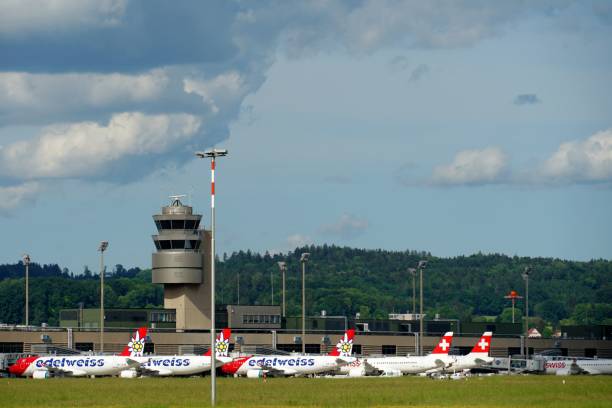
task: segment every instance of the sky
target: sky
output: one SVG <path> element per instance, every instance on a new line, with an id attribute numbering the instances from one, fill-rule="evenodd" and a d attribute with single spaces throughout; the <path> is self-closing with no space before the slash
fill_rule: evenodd
<path id="1" fill-rule="evenodd" d="M 216 147 L 230 152 L 216 163 L 216 230 L 218 254 L 242 250 L 283 253 L 303 245 L 323 243 L 354 247 L 428 251 L 437 256 L 469 255 L 476 252 L 582 260 L 612 257 L 612 3 L 607 1 L 323 1 L 297 2 L 85 0 L 0 0 L 0 263 L 16 263 L 27 252 L 35 263 L 56 263 L 79 274 L 85 265 L 97 270 L 99 241 L 110 241 L 104 260 L 110 265 L 150 267 L 155 229 L 151 216 L 169 203 L 169 194 L 186 194 L 185 200 L 210 226 L 209 163 L 194 156 L 195 151 Z"/>

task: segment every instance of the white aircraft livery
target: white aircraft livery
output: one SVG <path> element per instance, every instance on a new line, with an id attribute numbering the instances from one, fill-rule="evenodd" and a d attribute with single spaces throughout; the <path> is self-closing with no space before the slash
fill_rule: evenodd
<path id="1" fill-rule="evenodd" d="M 454 371 L 467 370 L 479 367 L 492 362 L 493 358 L 489 356 L 492 334 L 492 332 L 484 332 L 469 354 L 461 356 L 450 356 L 454 360 L 446 370 Z"/>
<path id="2" fill-rule="evenodd" d="M 139 375 L 144 376 L 175 376 L 192 375 L 210 371 L 211 367 L 211 349 L 203 355 L 159 356 L 143 356 L 144 345 L 147 334 L 147 328 L 140 328 L 134 335 L 127 347 L 131 358 L 139 363 L 136 367 L 121 372 L 120 376 L 124 378 L 132 378 Z M 227 328 L 221 331 L 217 337 L 215 344 L 215 366 L 217 367 L 232 360 L 229 356 L 229 342 L 231 334 L 231 330 Z"/>
<path id="3" fill-rule="evenodd" d="M 327 355 L 321 356 L 299 355 L 295 356 L 277 355 L 255 356 L 249 356 L 235 359 L 235 360 L 222 366 L 222 371 L 227 374 L 231 374 L 237 376 L 245 376 L 249 378 L 256 378 L 264 375 L 277 376 L 297 376 L 325 372 L 335 371 L 341 366 L 355 360 L 350 356 L 352 352 L 353 340 L 355 331 L 351 329 L 346 331 L 344 335 L 337 344 L 335 349 Z"/>
<path id="4" fill-rule="evenodd" d="M 546 374 L 566 375 L 585 374 L 599 375 L 604 374 L 612 374 L 612 359 L 584 358 L 557 357 L 545 361 L 544 368 Z"/>
<path id="5" fill-rule="evenodd" d="M 430 355 L 424 356 L 403 356 L 375 357 L 359 359 L 341 368 L 340 373 L 347 374 L 352 377 L 359 377 L 369 375 L 381 374 L 387 376 L 396 376 L 406 374 L 414 374 L 428 371 L 433 369 L 446 367 L 453 363 L 452 358 L 448 356 L 453 337 L 453 332 L 446 332 Z"/>
<path id="6" fill-rule="evenodd" d="M 127 346 L 119 356 L 91 355 L 50 356 L 44 357 L 34 356 L 18 359 L 15 364 L 9 367 L 9 372 L 15 375 L 20 376 L 39 378 L 45 378 L 49 376 L 72 376 L 76 377 L 91 376 L 106 376 L 117 375 L 121 372 L 140 365 L 139 362 L 130 357 L 130 353 Z"/>

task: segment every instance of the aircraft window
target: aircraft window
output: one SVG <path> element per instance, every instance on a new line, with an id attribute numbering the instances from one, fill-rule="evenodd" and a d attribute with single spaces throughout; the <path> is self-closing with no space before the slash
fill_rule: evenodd
<path id="1" fill-rule="evenodd" d="M 183 220 L 173 220 L 171 221 L 172 229 L 185 229 L 185 221 Z"/>

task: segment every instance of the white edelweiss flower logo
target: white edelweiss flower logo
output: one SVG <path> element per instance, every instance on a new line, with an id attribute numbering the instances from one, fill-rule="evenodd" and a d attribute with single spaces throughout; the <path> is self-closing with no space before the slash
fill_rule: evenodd
<path id="1" fill-rule="evenodd" d="M 338 343 L 337 347 L 338 351 L 343 354 L 348 354 L 351 352 L 352 348 L 352 340 L 349 340 L 343 339 Z"/>
<path id="2" fill-rule="evenodd" d="M 220 354 L 225 354 L 227 351 L 229 347 L 229 341 L 227 340 L 218 341 L 216 343 L 216 352 Z"/>
<path id="3" fill-rule="evenodd" d="M 145 342 L 144 338 L 139 338 L 138 333 L 128 344 L 128 349 L 132 355 L 137 356 L 141 356 L 143 355 Z"/>

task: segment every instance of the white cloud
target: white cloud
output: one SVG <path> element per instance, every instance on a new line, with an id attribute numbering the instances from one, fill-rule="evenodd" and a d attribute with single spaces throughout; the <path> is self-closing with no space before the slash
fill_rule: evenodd
<path id="1" fill-rule="evenodd" d="M 15 34 L 23 35 L 32 32 L 38 32 L 51 30 L 58 31 L 64 31 L 75 27 L 100 26 L 111 26 L 119 23 L 126 7 L 126 0 L 3 0 L 0 4 L 0 34 L 8 35 Z"/>
<path id="2" fill-rule="evenodd" d="M 612 129 L 607 129 L 596 133 L 583 141 L 573 141 L 561 144 L 557 151 L 549 158 L 545 162 L 541 174 L 546 181 L 555 182 L 571 183 L 592 182 L 608 182 L 612 181 Z"/>
<path id="3" fill-rule="evenodd" d="M 433 171 L 432 180 L 433 184 L 446 185 L 472 185 L 494 183 L 499 182 L 507 165 L 507 157 L 501 149 L 494 147 L 480 150 L 465 150 L 457 153 L 452 163 L 448 165 L 437 166 Z"/>
<path id="4" fill-rule="evenodd" d="M 299 247 L 303 247 L 309 245 L 313 243 L 312 239 L 310 237 L 300 234 L 294 234 L 287 237 L 286 242 L 288 246 L 290 249 L 294 249 Z"/>
<path id="5" fill-rule="evenodd" d="M 368 228 L 369 224 L 367 220 L 347 213 L 344 213 L 335 223 L 324 225 L 319 228 L 319 232 L 323 234 L 338 236 L 346 239 L 350 239 L 362 234 Z"/>
<path id="6" fill-rule="evenodd" d="M 27 202 L 33 201 L 40 190 L 40 185 L 36 182 L 27 182 L 20 185 L 4 187 L 0 186 L 0 214 L 8 214 L 13 210 Z"/>
<path id="7" fill-rule="evenodd" d="M 159 68 L 146 73 L 133 75 L 116 73 L 108 74 L 81 74 L 77 73 L 57 74 L 35 74 L 23 72 L 0 72 L 0 107 L 6 116 L 6 111 L 13 109 L 17 110 L 30 109 L 47 109 L 58 110 L 83 109 L 83 105 L 95 108 L 105 105 L 129 102 L 142 102 L 159 97 L 169 81 L 165 71 Z"/>
<path id="8" fill-rule="evenodd" d="M 218 113 L 220 109 L 219 106 L 221 103 L 225 104 L 229 101 L 237 99 L 241 100 L 246 95 L 245 82 L 239 73 L 235 71 L 231 71 L 217 76 L 209 80 L 198 80 L 190 78 L 186 78 L 183 82 L 184 86 L 184 91 L 189 94 L 198 94 L 206 104 L 209 105 L 213 113 Z"/>
<path id="9" fill-rule="evenodd" d="M 94 176 L 121 160 L 131 157 L 152 154 L 161 154 L 171 149 L 174 143 L 181 143 L 193 137 L 201 127 L 201 120 L 195 116 L 184 114 L 162 115 L 145 115 L 141 113 L 123 113 L 114 115 L 105 127 L 91 121 L 61 126 L 56 126 L 46 129 L 41 136 L 33 140 L 16 142 L 0 149 L 0 176 L 25 179 L 83 177 Z"/>

